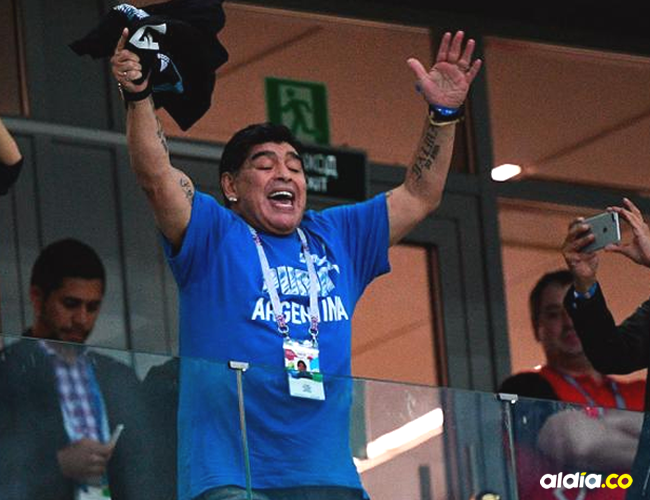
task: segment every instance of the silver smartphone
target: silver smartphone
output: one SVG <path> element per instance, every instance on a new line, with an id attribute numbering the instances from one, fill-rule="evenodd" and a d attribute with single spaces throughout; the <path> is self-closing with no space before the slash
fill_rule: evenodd
<path id="1" fill-rule="evenodd" d="M 593 242 L 581 249 L 581 252 L 593 252 L 601 249 L 609 244 L 618 243 L 621 239 L 619 217 L 616 212 L 605 212 L 584 220 L 584 224 L 588 224 L 591 228 L 590 232 L 596 236 Z"/>

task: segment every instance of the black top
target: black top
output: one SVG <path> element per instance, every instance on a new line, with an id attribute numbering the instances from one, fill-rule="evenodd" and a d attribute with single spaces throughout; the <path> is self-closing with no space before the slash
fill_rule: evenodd
<path id="1" fill-rule="evenodd" d="M 542 376 L 538 373 L 528 372 L 514 375 L 503 381 L 497 392 L 504 393 L 515 394 L 522 397 L 555 400 L 559 400 L 558 396 L 550 383 Z"/>
<path id="2" fill-rule="evenodd" d="M 1 162 L 0 163 L 0 196 L 7 194 L 10 187 L 15 183 L 18 178 L 23 162 L 23 158 L 21 158 L 18 163 L 11 165 L 7 165 Z"/>
<path id="3" fill-rule="evenodd" d="M 183 130 L 188 129 L 209 110 L 215 82 L 215 71 L 228 60 L 228 53 L 216 36 L 225 24 L 222 0 L 172 0 L 144 7 L 148 17 L 139 18 L 140 13 L 128 8 L 113 9 L 101 20 L 100 24 L 83 38 L 69 45 L 79 55 L 89 54 L 93 57 L 111 57 L 124 27 L 129 27 L 130 39 L 138 35 L 135 45 L 129 41 L 125 48 L 137 54 L 141 59 L 144 75 L 151 71 L 150 82 L 153 92 L 153 100 L 156 107 L 163 107 Z M 158 27 L 162 25 L 166 26 L 163 33 Z"/>
<path id="4" fill-rule="evenodd" d="M 618 326 L 608 308 L 599 285 L 590 299 L 574 299 L 574 287 L 569 288 L 564 300 L 564 305 L 572 320 L 576 331 L 581 341 L 585 353 L 596 370 L 605 374 L 626 374 L 649 367 L 650 355 L 650 300 L 646 301 L 638 307 L 636 311 Z M 645 400 L 646 412 L 650 407 L 650 391 L 646 391 Z"/>

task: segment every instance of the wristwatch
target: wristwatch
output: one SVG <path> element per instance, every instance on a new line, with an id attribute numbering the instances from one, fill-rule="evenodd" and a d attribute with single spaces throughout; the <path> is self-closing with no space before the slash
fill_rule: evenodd
<path id="1" fill-rule="evenodd" d="M 435 105 L 429 105 L 429 117 L 430 123 L 434 126 L 442 126 L 454 124 L 463 119 L 464 115 L 464 105 L 462 105 L 458 108 L 451 108 Z"/>

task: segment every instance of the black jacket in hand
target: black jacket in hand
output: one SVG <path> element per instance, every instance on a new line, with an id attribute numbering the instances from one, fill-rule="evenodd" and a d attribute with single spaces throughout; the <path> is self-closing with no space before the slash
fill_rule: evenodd
<path id="1" fill-rule="evenodd" d="M 123 29 L 128 26 L 130 32 L 129 41 L 125 48 L 140 56 L 144 77 L 151 72 L 150 79 L 155 107 L 164 107 L 183 130 L 187 130 L 206 113 L 210 106 L 215 82 L 215 71 L 228 60 L 228 53 L 216 36 L 225 24 L 225 16 L 222 7 L 223 0 L 173 0 L 148 6 L 143 11 L 128 4 L 121 4 L 114 8 L 101 20 L 100 24 L 83 38 L 69 45 L 79 55 L 88 54 L 95 58 L 112 56 Z"/>

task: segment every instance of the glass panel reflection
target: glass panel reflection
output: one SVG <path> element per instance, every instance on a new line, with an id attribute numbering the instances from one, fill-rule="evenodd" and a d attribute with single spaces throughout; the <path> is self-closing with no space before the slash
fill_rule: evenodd
<path id="1" fill-rule="evenodd" d="M 468 500 L 490 492 L 504 499 L 559 499 L 593 498 L 644 498 L 650 454 L 638 441 L 650 438 L 648 426 L 641 430 L 644 414 L 520 398 L 515 402 L 502 401 L 493 394 L 373 380 L 342 378 L 323 373 L 326 401 L 287 397 L 289 371 L 258 366 L 245 366 L 241 372 L 226 364 L 188 358 L 175 358 L 8 336 L 0 356 L 0 499 L 84 499 L 83 492 L 110 489 L 111 499 L 203 499 L 205 483 L 219 484 L 219 477 L 235 478 L 236 488 L 229 484 L 224 491 L 239 500 L 249 498 L 245 487 L 252 485 L 255 500 L 302 499 L 301 490 L 326 496 L 317 498 L 361 498 L 360 484 L 372 500 L 451 498 Z M 189 412 L 186 400 L 193 395 L 203 398 L 202 410 Z M 53 362 L 57 356 L 68 365 L 81 362 L 77 375 Z M 185 394 L 179 394 L 179 377 L 192 377 Z M 265 482 L 277 480 L 278 475 L 286 488 L 265 489 Z M 212 448 L 216 442 L 230 454 L 217 459 Z M 86 395 L 74 389 L 86 386 Z M 124 426 L 118 438 L 114 432 Z"/>
<path id="2" fill-rule="evenodd" d="M 299 398 L 282 398 L 285 404 L 261 411 L 256 396 L 262 391 L 288 393 L 287 372 L 253 365 L 243 376 L 253 489 L 266 492 L 264 484 L 272 474 L 282 474 L 290 487 L 310 485 L 336 484 L 353 490 L 359 487 L 354 470 L 355 466 L 367 495 L 374 500 L 386 500 L 398 498 L 466 498 L 481 491 L 507 492 L 508 466 L 503 434 L 503 405 L 494 395 L 375 380 L 349 379 L 323 374 L 326 398 L 325 402 Z"/>
<path id="3" fill-rule="evenodd" d="M 642 476 L 647 464 L 641 453 L 633 470 L 643 422 L 643 413 L 620 410 L 581 406 L 560 402 L 553 402 L 521 398 L 513 407 L 513 424 L 519 499 L 541 499 L 586 498 L 615 500 L 626 498 L 646 498 L 640 492 L 647 489 Z"/>
<path id="4" fill-rule="evenodd" d="M 0 498 L 7 500 L 34 498 L 49 499 L 73 499 L 107 498 L 132 500 L 145 498 L 168 499 L 177 498 L 177 490 L 192 491 L 188 479 L 190 472 L 200 473 L 201 462 L 195 459 L 206 434 L 203 427 L 195 427 L 196 419 L 177 430 L 177 413 L 179 397 L 179 375 L 185 372 L 211 389 L 212 399 L 206 397 L 203 414 L 198 417 L 210 422 L 219 421 L 226 430 L 222 437 L 236 443 L 240 458 L 235 453 L 229 457 L 232 464 L 243 463 L 236 378 L 235 373 L 224 364 L 115 350 L 90 348 L 81 345 L 19 337 L 5 337 L 5 347 L 0 354 Z M 215 412 L 215 399 L 225 399 L 227 411 Z M 178 461 L 177 449 L 185 460 Z M 180 395 L 181 409 L 185 399 Z M 181 412 L 184 419 L 190 414 Z"/>

